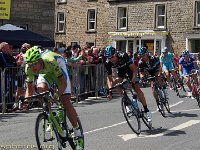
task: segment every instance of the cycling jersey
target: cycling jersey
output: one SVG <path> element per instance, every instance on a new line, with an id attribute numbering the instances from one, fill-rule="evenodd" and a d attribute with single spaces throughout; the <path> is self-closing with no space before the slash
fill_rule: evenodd
<path id="1" fill-rule="evenodd" d="M 172 53 L 168 52 L 167 56 L 164 56 L 163 53 L 160 57 L 160 62 L 162 62 L 162 66 L 164 71 L 170 71 L 175 68 L 173 66 L 173 61 L 174 57 Z"/>
<path id="2" fill-rule="evenodd" d="M 152 76 L 155 76 L 157 72 L 158 72 L 160 67 L 160 63 L 159 59 L 154 56 L 148 56 L 149 58 L 149 62 L 147 62 L 142 58 L 140 59 L 139 64 L 139 71 L 141 72 L 145 72 L 145 70 L 149 72 L 148 73 Z"/>
<path id="3" fill-rule="evenodd" d="M 137 62 L 135 61 L 133 62 L 132 58 L 129 57 L 127 53 L 118 53 L 120 52 L 116 53 L 116 55 L 118 59 L 117 63 L 115 64 L 111 63 L 113 62 L 107 61 L 105 63 L 105 67 L 108 73 L 108 75 L 112 75 L 112 68 L 114 68 L 118 69 L 118 77 L 121 77 L 123 80 L 126 74 L 127 74 L 130 80 L 132 80 L 132 77 L 133 73 L 129 66 L 129 65 L 133 64 L 137 65 Z M 138 80 L 139 82 L 139 79 L 136 79 L 136 81 Z"/>
<path id="4" fill-rule="evenodd" d="M 54 83 L 59 86 L 60 84 L 60 80 L 59 82 L 58 78 L 64 75 L 64 77 L 67 82 L 67 88 L 65 91 L 65 93 L 70 93 L 71 91 L 70 83 L 66 66 L 66 62 L 64 58 L 60 55 L 51 51 L 48 50 L 41 54 L 41 57 L 43 61 L 43 69 L 41 69 L 39 73 L 36 74 L 32 72 L 31 68 L 27 65 L 29 64 L 26 65 L 25 70 L 27 76 L 26 81 L 30 83 L 31 82 L 33 82 L 34 78 L 34 76 L 39 75 L 37 82 L 37 84 L 44 82 L 47 83 L 48 86 L 52 85 Z"/>
<path id="5" fill-rule="evenodd" d="M 191 73 L 191 72 L 194 68 L 194 63 L 192 63 L 196 60 L 192 57 L 189 57 L 189 59 L 187 62 L 184 58 L 184 56 L 180 58 L 179 61 L 179 65 L 181 65 L 183 70 L 183 72 L 182 70 L 183 75 L 187 75 Z"/>

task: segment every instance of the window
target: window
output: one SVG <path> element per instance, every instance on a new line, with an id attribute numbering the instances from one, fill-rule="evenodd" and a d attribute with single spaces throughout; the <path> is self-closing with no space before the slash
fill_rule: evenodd
<path id="1" fill-rule="evenodd" d="M 123 7 L 119 7 L 121 8 L 118 8 L 118 29 L 127 29 L 127 8 Z"/>
<path id="2" fill-rule="evenodd" d="M 95 43 L 93 42 L 86 42 L 87 49 L 88 48 L 92 48 L 90 47 L 95 46 Z"/>
<path id="3" fill-rule="evenodd" d="M 95 31 L 96 27 L 96 10 L 94 9 L 88 9 L 87 22 L 87 30 L 90 31 Z"/>
<path id="4" fill-rule="evenodd" d="M 196 19 L 195 24 L 196 26 L 200 26 L 200 1 L 196 1 L 195 4 L 195 9 Z"/>
<path id="5" fill-rule="evenodd" d="M 66 1 L 68 0 L 57 0 L 58 5 L 59 4 L 68 2 Z"/>
<path id="6" fill-rule="evenodd" d="M 79 42 L 75 41 L 71 42 L 71 44 L 72 48 L 74 45 L 79 45 Z"/>
<path id="7" fill-rule="evenodd" d="M 58 12 L 57 17 L 57 32 L 62 33 L 66 32 L 65 31 L 65 16 L 64 12 Z"/>
<path id="8" fill-rule="evenodd" d="M 166 16 L 165 5 L 163 4 L 160 4 L 156 5 L 156 11 L 155 15 L 156 13 L 155 23 L 155 27 L 158 28 L 166 28 L 165 23 L 166 25 L 166 21 L 165 20 Z"/>

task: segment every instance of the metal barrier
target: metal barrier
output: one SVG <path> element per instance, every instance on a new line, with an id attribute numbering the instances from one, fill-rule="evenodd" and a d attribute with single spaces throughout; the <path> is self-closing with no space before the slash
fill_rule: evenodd
<path id="1" fill-rule="evenodd" d="M 1 72 L 1 93 L 2 107 L 2 111 L 3 113 L 6 112 L 6 108 L 12 108 L 12 107 L 15 102 L 16 89 L 17 91 L 19 87 L 23 87 L 24 85 L 25 77 L 24 68 L 16 67 L 8 67 L 10 68 L 6 68 L 2 71 Z"/>
<path id="2" fill-rule="evenodd" d="M 71 75 L 72 89 L 72 93 L 75 97 L 76 101 L 77 102 L 84 99 L 88 97 L 88 95 L 93 96 L 98 96 L 98 90 L 106 85 L 105 81 L 105 73 L 104 64 L 91 64 L 87 65 L 83 65 L 76 67 L 71 68 Z"/>
<path id="3" fill-rule="evenodd" d="M 76 101 L 77 102 L 86 98 L 85 96 L 89 94 L 91 94 L 88 96 L 98 96 L 98 92 L 100 88 L 102 88 L 106 87 L 106 75 L 104 67 L 104 64 L 91 64 L 89 65 L 82 65 L 78 67 L 72 68 L 71 73 L 69 73 L 71 79 L 72 89 L 72 93 L 75 97 Z M 5 70 L 0 70 L 1 76 L 1 94 L 0 92 L 1 98 L 0 105 L 2 105 L 2 112 L 6 112 L 6 108 L 11 107 L 12 107 L 16 100 L 16 90 L 17 92 L 21 86 L 22 91 L 25 87 L 25 77 L 24 68 L 16 67 L 10 67 L 8 68 L 3 69 Z"/>

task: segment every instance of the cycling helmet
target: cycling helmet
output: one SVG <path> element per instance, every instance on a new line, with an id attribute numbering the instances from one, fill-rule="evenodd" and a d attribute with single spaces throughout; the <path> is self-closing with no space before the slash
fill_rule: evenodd
<path id="1" fill-rule="evenodd" d="M 162 53 L 168 52 L 169 49 L 166 47 L 165 46 L 162 50 Z"/>
<path id="2" fill-rule="evenodd" d="M 108 58 L 109 57 L 110 57 L 115 54 L 116 50 L 115 48 L 111 46 L 107 46 L 104 50 L 104 56 Z"/>
<path id="3" fill-rule="evenodd" d="M 189 55 L 189 51 L 187 50 L 186 50 L 181 53 L 185 56 Z"/>
<path id="4" fill-rule="evenodd" d="M 142 54 L 148 53 L 148 51 L 146 47 L 142 47 L 138 50 L 137 54 L 138 52 L 138 55 L 144 55 Z"/>
<path id="5" fill-rule="evenodd" d="M 30 63 L 38 61 L 41 57 L 40 52 L 41 51 L 40 48 L 39 48 L 36 46 L 35 46 L 31 48 L 26 51 L 25 56 L 25 61 L 26 63 Z"/>

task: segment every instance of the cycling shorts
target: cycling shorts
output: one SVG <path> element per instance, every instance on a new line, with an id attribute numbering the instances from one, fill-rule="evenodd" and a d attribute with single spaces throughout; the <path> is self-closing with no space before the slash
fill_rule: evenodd
<path id="1" fill-rule="evenodd" d="M 163 65 L 162 69 L 163 67 L 164 72 L 172 71 L 174 68 L 173 63 L 169 63 L 171 64 L 168 64 L 168 66 L 164 65 Z"/>

